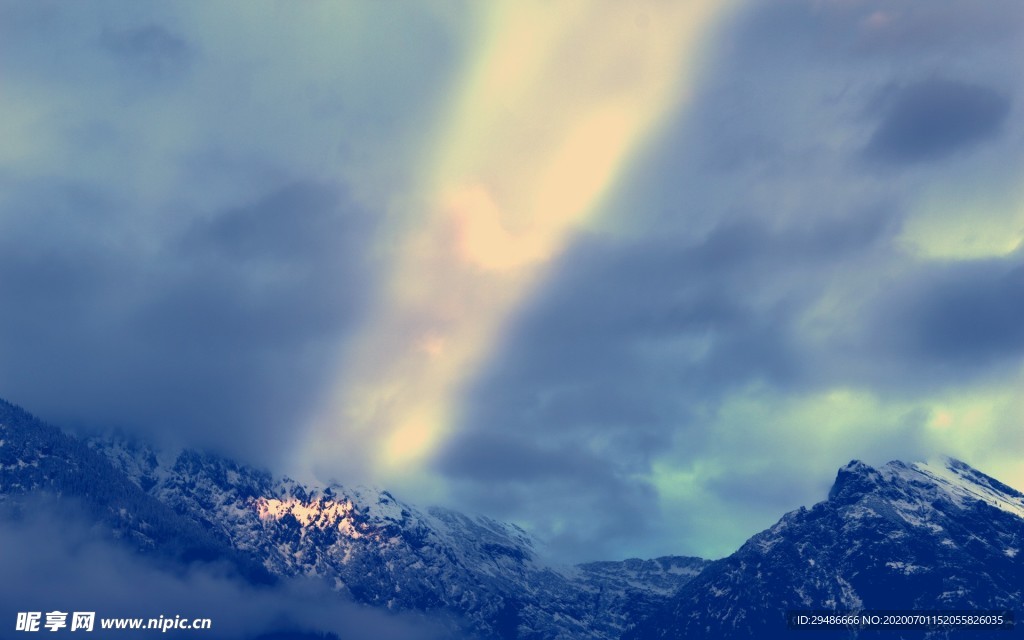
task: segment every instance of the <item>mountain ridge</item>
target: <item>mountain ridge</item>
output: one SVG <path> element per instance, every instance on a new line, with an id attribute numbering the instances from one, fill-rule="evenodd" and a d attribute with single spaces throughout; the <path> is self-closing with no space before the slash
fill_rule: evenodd
<path id="1" fill-rule="evenodd" d="M 177 564 L 223 559 L 248 581 L 263 584 L 273 583 L 274 577 L 212 536 L 189 518 L 182 517 L 160 501 L 154 499 L 124 477 L 107 458 L 89 448 L 85 443 L 55 427 L 36 418 L 16 405 L 0 399 L 0 499 L 9 509 L 18 510 L 17 497 L 41 492 L 48 493 L 73 501 L 75 507 L 82 507 L 87 514 L 110 527 L 110 535 L 125 542 L 136 551 L 153 550 L 164 559 Z"/>
<path id="2" fill-rule="evenodd" d="M 642 612 L 653 610 L 708 563 L 704 560 L 679 556 L 570 566 L 550 565 L 537 555 L 535 539 L 517 526 L 438 507 L 423 509 L 398 501 L 389 491 L 365 487 L 309 486 L 219 456 L 192 450 L 160 451 L 141 441 L 116 436 L 91 438 L 86 442 L 45 423 L 8 402 L 0 420 L 0 502 L 15 504 L 28 493 L 50 493 L 62 500 L 78 495 L 67 492 L 67 483 L 43 481 L 33 472 L 52 447 L 33 443 L 55 439 L 63 443 L 60 467 L 78 469 L 83 459 L 102 471 L 74 477 L 84 499 L 94 504 L 93 516 L 110 528 L 141 513 L 160 512 L 173 524 L 168 532 L 154 526 L 155 516 L 144 517 L 135 528 L 148 533 L 147 544 L 130 547 L 147 557 L 177 556 L 162 548 L 178 541 L 202 541 L 210 550 L 197 561 L 231 557 L 273 579 L 310 578 L 323 581 L 343 599 L 396 612 L 410 611 L 452 616 L 465 636 L 616 639 Z M 131 500 L 119 500 L 108 496 L 112 488 Z"/>
<path id="3" fill-rule="evenodd" d="M 958 460 L 947 458 L 940 462 L 908 464 L 897 460 L 876 468 L 855 459 L 840 469 L 826 500 L 785 514 L 775 525 L 751 537 L 737 552 L 713 563 L 675 595 L 672 603 L 651 615 L 623 636 L 628 639 L 706 637 L 755 638 L 771 634 L 785 635 L 787 610 L 1013 610 L 1021 605 L 1023 566 L 1018 550 L 1024 540 L 1024 495 Z M 928 637 L 987 637 L 992 631 L 961 630 L 932 632 Z M 874 633 L 861 631 L 859 637 L 872 637 Z"/>
<path id="4" fill-rule="evenodd" d="M 460 636 L 486 638 L 629 640 L 696 637 L 760 637 L 784 632 L 786 609 L 1011 609 L 1021 601 L 1020 575 L 1024 575 L 1024 494 L 952 457 L 912 464 L 894 461 L 875 468 L 856 459 L 840 468 L 825 501 L 784 514 L 776 524 L 753 536 L 734 553 L 717 561 L 681 556 L 554 566 L 540 557 L 537 540 L 517 526 L 440 507 L 418 508 L 377 487 L 309 486 L 223 457 L 191 450 L 160 451 L 141 441 L 113 435 L 80 440 L 0 399 L 0 502 L 16 506 L 25 496 L 41 492 L 85 502 L 93 517 L 136 551 L 176 563 L 230 558 L 243 580 L 265 575 L 265 583 L 296 578 L 320 580 L 344 600 L 388 611 L 450 616 Z"/>
<path id="5" fill-rule="evenodd" d="M 335 590 L 357 601 L 394 610 L 449 610 L 470 618 L 474 629 L 503 638 L 510 624 L 545 630 L 541 637 L 618 637 L 636 610 L 653 608 L 653 600 L 666 598 L 708 562 L 678 555 L 654 560 L 587 564 L 571 567 L 547 565 L 536 553 L 537 541 L 517 526 L 440 507 L 421 509 L 400 501 L 386 490 L 360 486 L 309 486 L 213 455 L 184 450 L 172 457 L 124 440 L 92 439 L 91 446 L 119 464 L 127 476 L 162 501 L 210 525 L 235 546 L 261 559 L 272 574 L 286 577 L 303 576 L 327 579 Z"/>

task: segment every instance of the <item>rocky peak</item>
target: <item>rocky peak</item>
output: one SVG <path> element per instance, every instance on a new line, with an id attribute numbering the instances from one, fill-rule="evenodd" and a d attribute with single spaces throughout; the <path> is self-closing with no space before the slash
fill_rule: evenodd
<path id="1" fill-rule="evenodd" d="M 880 472 L 874 468 L 858 460 L 853 460 L 838 470 L 836 479 L 828 495 L 829 501 L 840 502 L 854 502 L 864 495 L 877 489 L 883 478 Z"/>

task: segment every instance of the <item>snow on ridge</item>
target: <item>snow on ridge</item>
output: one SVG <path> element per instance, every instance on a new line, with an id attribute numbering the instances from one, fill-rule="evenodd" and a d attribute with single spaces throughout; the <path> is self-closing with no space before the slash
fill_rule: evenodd
<path id="1" fill-rule="evenodd" d="M 896 466 L 891 463 L 886 467 L 893 473 L 905 479 L 915 479 L 910 475 L 923 476 L 934 483 L 950 497 L 956 505 L 963 507 L 966 500 L 979 500 L 999 509 L 1024 519 L 1024 498 L 1019 495 L 1011 495 L 980 483 L 967 475 L 971 472 L 978 473 L 970 467 L 951 458 L 915 463 L 909 466 L 902 465 Z"/>
<path id="2" fill-rule="evenodd" d="M 336 526 L 351 538 L 359 538 L 362 534 L 354 527 L 350 517 L 354 507 L 350 501 L 340 502 L 327 500 L 303 502 L 295 498 L 290 498 L 283 500 L 272 498 L 260 498 L 255 501 L 255 507 L 260 521 L 279 520 L 289 515 L 293 516 L 303 526 L 311 526 L 323 529 Z"/>

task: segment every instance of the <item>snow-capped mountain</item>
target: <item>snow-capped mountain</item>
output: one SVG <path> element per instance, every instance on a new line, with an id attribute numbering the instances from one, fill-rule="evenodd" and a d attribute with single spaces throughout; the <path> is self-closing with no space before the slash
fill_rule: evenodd
<path id="1" fill-rule="evenodd" d="M 61 508 L 81 511 L 84 518 L 101 523 L 109 535 L 135 550 L 147 552 L 155 558 L 177 564 L 215 560 L 228 563 L 245 579 L 259 583 L 271 583 L 274 577 L 249 555 L 238 551 L 190 517 L 176 512 L 165 503 L 149 495 L 104 456 L 90 449 L 85 443 L 53 426 L 42 422 L 12 404 L 0 399 L 0 504 L 6 517 L 17 516 L 26 509 L 39 508 L 42 496 L 62 501 Z"/>
<path id="2" fill-rule="evenodd" d="M 421 612 L 443 619 L 458 637 L 556 639 L 720 638 L 814 636 L 786 629 L 786 610 L 941 609 L 1020 609 L 1024 580 L 1024 495 L 954 459 L 911 465 L 896 461 L 876 469 L 855 460 L 840 470 L 827 501 L 786 514 L 775 526 L 753 537 L 731 556 L 714 562 L 684 556 L 558 566 L 542 560 L 541 543 L 517 526 L 441 508 L 419 509 L 376 487 L 308 486 L 218 456 L 192 451 L 158 451 L 145 443 L 120 437 L 95 438 L 86 443 L 0 400 L 0 517 L 8 517 L 48 496 L 63 507 L 79 508 L 111 537 L 146 556 L 179 565 L 214 560 L 235 567 L 234 575 L 265 584 L 300 576 L 322 582 L 342 599 L 393 611 Z"/>
<path id="3" fill-rule="evenodd" d="M 420 509 L 400 501 L 385 490 L 365 487 L 310 487 L 212 455 L 188 451 L 161 454 L 144 444 L 117 438 L 92 440 L 91 446 L 112 461 L 132 482 L 179 513 L 190 515 L 235 548 L 261 560 L 268 572 L 281 577 L 303 576 L 324 579 L 335 590 L 357 602 L 399 610 L 440 612 L 464 619 L 469 631 L 485 637 L 617 638 L 640 612 L 652 610 L 701 571 L 708 561 L 682 557 L 588 564 L 575 567 L 550 566 L 538 558 L 537 541 L 519 527 L 442 508 Z"/>
<path id="4" fill-rule="evenodd" d="M 708 563 L 702 559 L 677 557 L 556 567 L 540 559 L 537 540 L 516 526 L 440 508 L 421 509 L 402 502 L 384 490 L 365 487 L 311 487 L 217 456 L 188 450 L 167 452 L 121 437 L 95 438 L 86 443 L 38 420 L 6 402 L 0 410 L 0 499 L 13 507 L 24 506 L 28 496 L 52 495 L 62 509 L 85 504 L 91 516 L 137 551 L 177 561 L 233 559 L 246 579 L 265 583 L 274 578 L 307 577 L 322 580 L 343 598 L 396 611 L 421 611 L 450 618 L 461 635 L 489 638 L 619 638 L 625 629 L 664 602 Z"/>
<path id="5" fill-rule="evenodd" d="M 934 462 L 913 464 L 893 461 L 877 469 L 855 460 L 841 469 L 826 501 L 788 513 L 775 526 L 754 536 L 734 554 L 711 565 L 678 593 L 671 604 L 637 625 L 627 638 L 683 638 L 696 637 L 761 638 L 808 632 L 787 630 L 786 610 L 1020 610 L 1024 585 L 1024 495 L 952 458 Z M 1006 637 L 1005 631 L 979 631 L 980 637 Z M 966 630 L 957 630 L 948 637 L 976 637 Z M 940 631 L 932 637 L 947 637 Z"/>

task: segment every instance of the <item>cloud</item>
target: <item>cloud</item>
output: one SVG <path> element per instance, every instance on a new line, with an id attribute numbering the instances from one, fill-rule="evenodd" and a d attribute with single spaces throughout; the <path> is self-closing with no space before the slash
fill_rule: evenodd
<path id="1" fill-rule="evenodd" d="M 325 375 L 370 290 L 373 275 L 366 253 L 374 234 L 373 220 L 335 188 L 315 183 L 295 183 L 275 189 L 253 201 L 196 220 L 179 233 L 160 238 L 131 236 L 116 205 L 80 187 L 25 188 L 2 210 L 10 225 L 0 244 L 0 264 L 6 276 L 0 288 L 5 299 L 17 302 L 3 315 L 4 337 L 0 342 L 6 361 L 19 364 L 0 373 L 4 393 L 57 421 L 95 426 L 120 426 L 160 433 L 166 439 L 220 449 L 267 464 L 290 439 L 289 430 L 315 403 Z"/>
<path id="2" fill-rule="evenodd" d="M 856 25 L 854 47 L 856 52 L 880 55 L 904 55 L 913 51 L 970 53 L 997 44 L 1001 45 L 1017 36 L 1017 26 L 1024 14 L 1020 5 L 1012 0 L 997 0 L 987 5 L 985 11 L 978 11 L 976 5 L 968 0 L 957 0 L 940 4 L 923 2 L 906 2 L 897 7 L 885 2 L 832 3 L 832 11 L 854 17 Z"/>
<path id="3" fill-rule="evenodd" d="M 213 636 L 227 640 L 250 640 L 260 634 L 276 631 L 306 631 L 331 632 L 347 638 L 386 638 L 392 640 L 425 640 L 442 636 L 447 621 L 412 614 L 395 615 L 350 603 L 317 582 L 297 580 L 272 588 L 254 588 L 218 574 L 213 568 L 172 569 L 160 568 L 102 538 L 65 505 L 62 511 L 51 510 L 44 498 L 36 501 L 35 508 L 18 519 L 10 520 L 7 508 L 0 526 L 0 563 L 5 567 L 5 578 L 0 588 L 0 617 L 8 631 L 12 631 L 18 611 L 94 611 L 97 619 L 95 630 L 99 633 L 99 619 L 121 617 L 210 618 L 211 630 L 193 631 L 174 630 L 176 636 L 190 638 Z M 134 634 L 124 630 L 116 632 L 119 637 L 152 637 L 152 630 Z"/>
<path id="4" fill-rule="evenodd" d="M 953 80 L 929 79 L 894 88 L 882 98 L 881 119 L 865 150 L 869 157 L 884 161 L 910 164 L 941 159 L 970 148 L 996 135 L 1010 113 L 1010 99 L 1000 91 L 987 87 Z"/>
<path id="5" fill-rule="evenodd" d="M 596 237 L 580 239 L 544 293 L 514 327 L 500 356 L 467 396 L 460 431 L 438 460 L 439 469 L 453 481 L 461 497 L 475 508 L 487 508 L 506 517 L 528 519 L 552 531 L 571 514 L 578 521 L 605 522 L 602 538 L 588 537 L 589 547 L 576 538 L 560 550 L 588 558 L 638 539 L 643 524 L 663 521 L 650 473 L 655 461 L 672 451 L 688 452 L 682 456 L 699 457 L 716 437 L 706 427 L 718 404 L 755 383 L 786 391 L 817 388 L 816 349 L 801 333 L 801 322 L 845 264 L 863 262 L 894 233 L 883 208 L 785 227 L 768 226 L 755 216 L 731 220 L 696 242 L 677 235 L 622 243 Z M 502 488 L 506 483 L 544 496 L 545 510 Z"/>
<path id="6" fill-rule="evenodd" d="M 747 4 L 691 57 L 636 57 L 631 38 L 666 53 L 685 42 L 633 7 L 558 22 L 525 18 L 503 32 L 514 5 L 466 13 L 431 4 L 410 13 L 387 4 L 317 3 L 251 13 L 228 3 L 182 5 L 7 3 L 0 21 L 0 139 L 0 393 L 54 421 L 130 425 L 280 466 L 294 448 L 354 480 L 405 484 L 411 500 L 429 496 L 517 520 L 558 540 L 567 557 L 725 551 L 788 503 L 815 499 L 856 448 L 897 457 L 939 446 L 999 475 L 1021 443 L 1001 434 L 1020 412 L 1011 399 L 1021 357 L 1019 268 L 1021 151 L 1020 74 L 1004 61 L 1023 58 L 1019 1 L 997 0 L 982 12 L 971 2 L 792 1 Z M 658 82 L 678 65 L 688 66 L 692 83 Z M 552 36 L 536 47 L 522 47 L 537 28 Z M 325 428 L 304 432 L 312 412 Z M 491 73 L 491 63 L 508 65 L 511 75 Z"/>
<path id="7" fill-rule="evenodd" d="M 568 236 L 590 217 L 640 147 L 675 105 L 686 100 L 706 31 L 724 11 L 725 4 L 702 1 L 676 5 L 654 3 L 550 6 L 542 3 L 489 4 L 474 26 L 482 34 L 433 134 L 435 142 L 421 168 L 425 214 L 403 237 L 389 280 L 340 371 L 335 397 L 309 433 L 306 458 L 329 475 L 366 469 L 392 483 L 418 473 L 451 431 L 460 389 L 471 380 L 496 343 L 500 329 L 566 244 Z M 653 22 L 638 21 L 637 13 L 656 17 Z"/>
<path id="8" fill-rule="evenodd" d="M 458 431 L 436 462 L 463 504 L 551 532 L 576 529 L 577 537 L 560 549 L 578 560 L 609 552 L 726 554 L 785 510 L 822 499 L 837 468 L 852 458 L 918 458 L 942 451 L 966 451 L 967 419 L 949 428 L 965 437 L 938 434 L 931 422 L 943 397 L 960 392 L 965 406 L 997 386 L 1020 362 L 1016 331 L 1003 324 L 1017 305 L 998 301 L 1016 293 L 1005 277 L 1010 261 L 940 295 L 948 264 L 905 250 L 904 229 L 909 217 L 924 228 L 936 221 L 927 187 L 938 180 L 969 201 L 973 184 L 1004 190 L 1020 177 L 997 168 L 1018 158 L 1011 142 L 1020 134 L 1009 102 L 1020 80 L 992 71 L 993 47 L 1015 48 L 1015 40 L 979 37 L 984 21 L 964 23 L 972 38 L 957 40 L 965 81 L 937 80 L 932 61 L 937 41 L 910 42 L 897 55 L 877 42 L 871 56 L 864 56 L 866 19 L 879 8 L 875 3 L 791 3 L 751 6 L 728 29 L 737 35 L 713 54 L 692 111 L 680 115 L 603 210 L 601 223 L 576 237 L 548 279 L 508 327 L 501 350 L 464 394 Z M 974 372 L 951 367 L 939 374 L 925 352 L 962 351 Z M 932 20 L 926 3 L 913 3 L 902 24 Z M 1015 232 L 1011 216 L 998 217 L 976 211 L 1001 232 Z M 894 162 L 918 167 L 879 179 L 879 167 Z M 960 302 L 979 307 L 977 315 L 947 313 Z M 616 521 L 630 525 L 598 531 L 591 524 Z M 634 496 L 628 515 L 617 511 L 624 496 Z M 966 329 L 978 337 L 958 344 L 956 336 Z M 933 160 L 959 155 L 957 166 Z M 865 139 L 875 141 L 865 166 Z M 946 320 L 924 320 L 945 308 Z M 985 153 L 962 153 L 985 143 Z M 979 448 L 964 456 L 978 463 Z"/>
<path id="9" fill-rule="evenodd" d="M 871 334 L 876 337 L 878 350 L 903 355 L 914 365 L 941 371 L 947 379 L 959 380 L 978 371 L 1000 371 L 1003 364 L 1013 366 L 1024 353 L 1024 328 L 1019 320 L 1024 312 L 1024 265 L 1018 252 L 1002 259 L 972 260 L 931 263 L 901 283 L 876 303 L 876 317 L 871 325 Z"/>
<path id="10" fill-rule="evenodd" d="M 241 11 L 237 5 L 145 6 L 130 2 L 102 2 L 89 8 L 43 2 L 0 7 L 0 73 L 3 77 L 0 165 L 0 287 L 5 311 L 0 316 L 0 394 L 61 425 L 117 426 L 200 447 L 212 447 L 260 464 L 281 465 L 344 351 L 347 336 L 377 289 L 390 234 L 415 213 L 407 178 L 423 129 L 461 45 L 456 19 L 439 8 L 420 8 L 394 21 L 390 8 L 309 4 L 284 13 Z"/>
<path id="11" fill-rule="evenodd" d="M 193 54 L 192 47 L 180 36 L 170 31 L 162 25 L 153 23 L 121 30 L 106 29 L 100 34 L 99 42 L 101 47 L 130 67 L 136 68 L 143 72 L 153 74 L 163 74 L 182 67 L 188 63 L 189 57 Z"/>
<path id="12" fill-rule="evenodd" d="M 592 442 L 547 442 L 527 432 L 516 435 L 502 432 L 480 431 L 460 434 L 453 439 L 439 460 L 440 470 L 453 482 L 454 498 L 472 510 L 500 514 L 506 518 L 526 516 L 533 532 L 546 542 L 541 551 L 559 563 L 605 559 L 621 554 L 621 540 L 642 538 L 650 532 L 653 514 L 657 513 L 657 494 L 648 482 L 620 473 L 621 460 L 610 461 L 606 451 L 595 450 Z"/>

